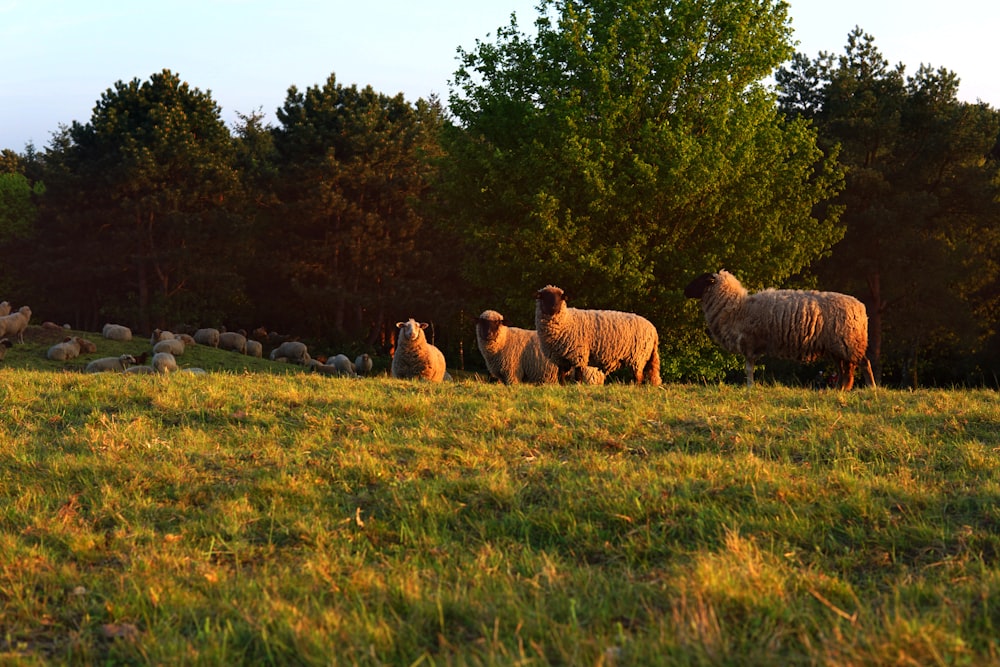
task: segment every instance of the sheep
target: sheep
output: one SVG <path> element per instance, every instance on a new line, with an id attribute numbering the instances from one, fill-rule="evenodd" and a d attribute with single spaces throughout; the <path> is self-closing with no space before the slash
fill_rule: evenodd
<path id="1" fill-rule="evenodd" d="M 362 355 L 357 356 L 354 362 L 355 372 L 360 376 L 366 376 L 371 374 L 373 366 L 373 361 L 370 355 L 366 353 L 360 354 Z"/>
<path id="2" fill-rule="evenodd" d="M 18 343 L 24 343 L 24 332 L 27 328 L 31 315 L 31 309 L 27 306 L 23 306 L 17 311 L 0 317 L 0 336 L 5 336 L 11 339 L 16 338 Z"/>
<path id="3" fill-rule="evenodd" d="M 155 343 L 152 349 L 154 354 L 163 352 L 167 352 L 176 357 L 184 354 L 186 346 L 183 341 L 175 338 L 164 338 Z"/>
<path id="4" fill-rule="evenodd" d="M 542 353 L 536 331 L 510 326 L 499 312 L 492 310 L 485 310 L 476 320 L 476 337 L 479 350 L 485 360 L 490 374 L 505 384 L 516 384 L 524 382 L 537 384 L 558 382 L 558 367 Z"/>
<path id="5" fill-rule="evenodd" d="M 5 300 L 0 303 L 0 316 L 4 316 L 8 315 L 11 311 L 11 306 L 9 302 Z"/>
<path id="6" fill-rule="evenodd" d="M 136 363 L 136 358 L 128 354 L 123 354 L 118 357 L 105 357 L 96 359 L 88 363 L 85 369 L 85 373 L 114 372 L 124 372 L 126 368 Z"/>
<path id="7" fill-rule="evenodd" d="M 162 351 L 154 353 L 151 362 L 151 366 L 157 373 L 166 374 L 177 371 L 178 367 L 175 356 L 171 352 Z"/>
<path id="8" fill-rule="evenodd" d="M 10 340 L 6 338 L 2 338 L 0 341 L 0 361 L 4 360 L 7 350 L 14 345 Z"/>
<path id="9" fill-rule="evenodd" d="M 583 367 L 593 366 L 605 374 L 610 374 L 623 365 L 633 372 L 636 383 L 647 382 L 655 387 L 661 384 L 657 329 L 648 319 L 633 313 L 610 310 L 587 310 L 568 307 L 564 291 L 559 287 L 549 285 L 536 292 L 535 324 L 541 350 L 559 368 L 561 377 L 573 369 L 577 381 L 584 379 Z"/>
<path id="10" fill-rule="evenodd" d="M 768 289 L 750 295 L 732 273 L 722 270 L 717 273 L 704 273 L 693 280 L 684 290 L 685 297 L 700 299 L 710 335 L 717 344 L 728 352 L 742 355 L 745 359 L 747 387 L 752 387 L 755 361 L 762 356 L 773 356 L 801 362 L 810 362 L 827 357 L 839 366 L 839 389 L 849 390 L 853 387 L 855 371 L 862 362 L 867 379 L 874 388 L 875 380 L 866 354 L 868 343 L 868 323 L 865 305 L 855 298 L 841 293 L 787 289 Z"/>
<path id="11" fill-rule="evenodd" d="M 354 365 L 346 355 L 342 354 L 338 354 L 328 360 L 325 364 L 336 369 L 338 375 L 344 376 L 355 377 L 357 376 Z"/>
<path id="12" fill-rule="evenodd" d="M 213 328 L 202 328 L 195 331 L 193 338 L 198 344 L 213 347 L 218 347 L 220 340 L 220 330 Z"/>
<path id="13" fill-rule="evenodd" d="M 337 376 L 341 375 L 339 371 L 335 366 L 325 364 L 319 360 L 312 357 L 305 365 L 310 371 L 326 375 Z"/>
<path id="14" fill-rule="evenodd" d="M 163 340 L 175 339 L 175 335 L 169 331 L 156 328 L 152 333 L 150 339 L 150 344 L 153 345 Z"/>
<path id="15" fill-rule="evenodd" d="M 135 365 L 127 367 L 124 371 L 125 374 L 135 375 L 150 374 L 155 374 L 156 372 L 151 365 Z"/>
<path id="16" fill-rule="evenodd" d="M 399 330 L 391 366 L 391 374 L 393 378 L 403 379 L 420 378 L 435 382 L 443 381 L 446 374 L 446 363 L 442 352 L 427 341 L 424 331 L 429 324 L 419 323 L 411 318 L 405 322 L 397 322 L 396 326 Z"/>
<path id="17" fill-rule="evenodd" d="M 256 340 L 247 340 L 245 353 L 249 356 L 258 358 L 262 358 L 263 346 L 261 342 Z"/>
<path id="18" fill-rule="evenodd" d="M 81 353 L 81 339 L 74 336 L 64 338 L 60 343 L 52 345 L 46 352 L 46 358 L 50 360 L 61 361 L 67 361 L 78 357 Z"/>
<path id="19" fill-rule="evenodd" d="M 245 354 L 246 350 L 247 337 L 241 333 L 235 332 L 221 332 L 219 338 L 218 349 L 229 350 Z"/>
<path id="20" fill-rule="evenodd" d="M 127 326 L 109 323 L 104 325 L 102 332 L 102 336 L 105 338 L 121 342 L 127 342 L 132 340 L 132 332 Z"/>
<path id="21" fill-rule="evenodd" d="M 310 358 L 306 344 L 299 341 L 287 341 L 282 343 L 277 347 L 272 350 L 269 356 L 272 361 L 284 361 L 304 365 L 308 364 Z"/>
<path id="22" fill-rule="evenodd" d="M 185 333 L 174 333 L 174 339 L 182 341 L 187 347 L 191 347 L 197 345 L 197 340 L 196 342 L 192 335 Z"/>

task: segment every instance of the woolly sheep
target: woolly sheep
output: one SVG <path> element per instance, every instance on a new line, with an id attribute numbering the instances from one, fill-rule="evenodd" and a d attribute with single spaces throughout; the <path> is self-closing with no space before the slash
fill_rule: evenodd
<path id="1" fill-rule="evenodd" d="M 166 374 L 178 371 L 178 366 L 176 360 L 173 354 L 169 352 L 162 351 L 154 353 L 151 362 L 151 366 L 157 373 Z"/>
<path id="2" fill-rule="evenodd" d="M 213 347 L 218 347 L 220 340 L 220 330 L 213 328 L 202 328 L 195 331 L 193 338 L 198 344 Z"/>
<path id="3" fill-rule="evenodd" d="M 262 358 L 263 346 L 261 342 L 256 340 L 247 340 L 245 353 L 249 356 L 258 358 Z"/>
<path id="4" fill-rule="evenodd" d="M 89 362 L 85 368 L 85 372 L 89 373 L 108 372 L 123 372 L 127 367 L 136 363 L 136 358 L 128 354 L 124 354 L 117 357 L 103 357 Z"/>
<path id="5" fill-rule="evenodd" d="M 272 350 L 269 356 L 272 361 L 284 361 L 304 365 L 308 364 L 310 358 L 306 344 L 299 341 L 287 341 L 282 343 L 277 347 Z"/>
<path id="6" fill-rule="evenodd" d="M 197 343 L 191 334 L 184 333 L 174 333 L 174 339 L 182 341 L 185 345 L 189 347 L 197 345 Z"/>
<path id="7" fill-rule="evenodd" d="M 7 350 L 14 345 L 10 340 L 6 338 L 2 338 L 0 341 L 0 361 L 4 360 Z"/>
<path id="8" fill-rule="evenodd" d="M 219 349 L 235 351 L 245 355 L 246 349 L 247 337 L 241 333 L 235 332 L 220 332 L 218 347 Z"/>
<path id="9" fill-rule="evenodd" d="M 185 345 L 183 341 L 175 338 L 164 338 L 155 343 L 152 349 L 154 354 L 165 352 L 169 353 L 176 357 L 184 354 L 185 350 Z"/>
<path id="10" fill-rule="evenodd" d="M 0 316 L 4 316 L 8 315 L 11 311 L 11 306 L 9 302 L 5 300 L 5 301 L 0 302 Z"/>
<path id="11" fill-rule="evenodd" d="M 163 340 L 167 340 L 174 339 L 175 335 L 169 331 L 157 328 L 152 332 L 150 340 L 150 344 L 153 345 Z"/>
<path id="12" fill-rule="evenodd" d="M 0 317 L 0 336 L 5 336 L 11 339 L 16 338 L 18 343 L 24 343 L 24 332 L 27 328 L 31 315 L 31 309 L 27 306 L 23 306 L 17 311 Z"/>
<path id="13" fill-rule="evenodd" d="M 152 374 L 156 373 L 152 366 L 148 365 L 136 365 L 127 367 L 124 371 L 125 374 L 135 375 Z"/>
<path id="14" fill-rule="evenodd" d="M 75 336 L 71 336 L 52 346 L 46 351 L 46 357 L 51 360 L 61 361 L 65 361 L 73 359 L 77 357 L 82 353 L 90 353 L 96 351 L 96 346 L 89 341 Z"/>
<path id="15" fill-rule="evenodd" d="M 446 374 L 446 363 L 442 352 L 436 347 L 428 342 L 424 331 L 429 324 L 419 323 L 411 318 L 405 322 L 397 322 L 398 334 L 391 366 L 391 376 L 400 379 L 420 378 L 435 382 L 443 381 Z"/>
<path id="16" fill-rule="evenodd" d="M 317 359 L 311 358 L 305 365 L 310 371 L 326 375 L 335 376 L 339 376 L 340 374 L 339 370 L 334 366 L 325 364 Z"/>
<path id="17" fill-rule="evenodd" d="M 354 365 L 346 355 L 342 354 L 338 354 L 331 358 L 325 364 L 334 368 L 335 368 L 338 374 L 343 376 L 356 377 L 357 375 Z"/>
<path id="18" fill-rule="evenodd" d="M 121 342 L 127 342 L 132 340 L 132 332 L 127 326 L 109 323 L 104 325 L 102 332 L 102 336 L 105 338 Z"/>
<path id="19" fill-rule="evenodd" d="M 592 366 L 609 375 L 623 365 L 633 372 L 637 383 L 647 382 L 655 386 L 661 384 L 657 329 L 648 319 L 633 313 L 610 310 L 587 310 L 567 307 L 564 291 L 557 286 L 549 285 L 536 292 L 536 329 L 542 352 L 559 367 L 562 375 L 573 369 L 577 380 L 581 380 L 584 367 Z"/>
<path id="20" fill-rule="evenodd" d="M 360 376 L 367 376 L 372 372 L 373 362 L 370 355 L 366 353 L 364 353 L 356 357 L 354 364 L 356 373 Z"/>
<path id="21" fill-rule="evenodd" d="M 861 363 L 868 381 L 875 386 L 870 363 L 866 355 L 868 340 L 868 322 L 865 306 L 853 297 L 841 293 L 785 289 L 767 289 L 751 295 L 730 272 L 722 270 L 717 273 L 705 273 L 694 279 L 684 290 L 685 297 L 700 299 L 710 335 L 717 344 L 728 352 L 742 355 L 745 359 L 748 386 L 752 386 L 755 361 L 762 356 L 773 356 L 801 362 L 811 362 L 824 357 L 838 363 L 840 389 L 848 390 L 853 387 L 855 371 Z"/>
<path id="22" fill-rule="evenodd" d="M 490 374 L 505 384 L 530 383 L 553 383 L 558 381 L 558 367 L 542 353 L 536 331 L 509 326 L 500 313 L 493 310 L 486 310 L 476 319 L 476 333 L 478 348 L 485 360 Z"/>

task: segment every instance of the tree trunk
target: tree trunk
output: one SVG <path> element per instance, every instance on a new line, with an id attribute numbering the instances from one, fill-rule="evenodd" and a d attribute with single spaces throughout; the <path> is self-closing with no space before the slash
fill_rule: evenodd
<path id="1" fill-rule="evenodd" d="M 869 312 L 869 359 L 872 365 L 873 374 L 877 383 L 881 384 L 882 377 L 881 358 L 882 334 L 882 315 L 886 305 L 882 299 L 880 281 L 880 274 L 877 270 L 868 275 L 867 280 L 871 298 L 871 308 Z"/>

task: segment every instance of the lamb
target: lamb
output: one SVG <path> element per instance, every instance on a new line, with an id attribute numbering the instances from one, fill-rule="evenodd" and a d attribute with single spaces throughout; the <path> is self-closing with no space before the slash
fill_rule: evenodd
<path id="1" fill-rule="evenodd" d="M 193 338 L 198 344 L 213 347 L 218 347 L 220 340 L 220 330 L 213 328 L 202 328 L 195 331 Z"/>
<path id="2" fill-rule="evenodd" d="M 325 364 L 317 359 L 311 358 L 305 365 L 311 371 L 325 375 L 338 376 L 341 374 L 335 366 Z"/>
<path id="3" fill-rule="evenodd" d="M 499 312 L 492 310 L 485 310 L 476 320 L 476 333 L 478 348 L 485 360 L 490 374 L 505 384 L 516 384 L 524 382 L 537 384 L 558 382 L 559 368 L 542 353 L 536 331 L 510 326 Z"/>
<path id="4" fill-rule="evenodd" d="M 355 377 L 357 376 L 354 365 L 346 355 L 342 354 L 338 354 L 327 361 L 326 365 L 331 366 L 336 369 L 338 375 L 344 376 Z"/>
<path id="5" fill-rule="evenodd" d="M 876 384 L 867 355 L 868 323 L 865 306 L 855 298 L 841 293 L 785 289 L 767 289 L 751 295 L 730 272 L 722 270 L 717 273 L 705 273 L 694 279 L 684 290 L 685 297 L 700 299 L 710 335 L 717 344 L 728 352 L 742 355 L 745 359 L 748 388 L 753 385 L 753 373 L 756 360 L 763 356 L 773 356 L 801 362 L 810 362 L 826 357 L 838 364 L 839 371 L 839 389 L 849 390 L 853 387 L 855 370 L 862 364 L 867 379 L 873 388 Z"/>
<path id="6" fill-rule="evenodd" d="M 299 341 L 287 341 L 282 343 L 277 347 L 272 350 L 269 356 L 272 361 L 282 361 L 304 365 L 308 364 L 310 358 L 306 344 Z"/>
<path id="7" fill-rule="evenodd" d="M 235 332 L 221 332 L 219 338 L 218 347 L 219 349 L 235 351 L 245 355 L 246 349 L 247 337 L 241 333 Z"/>
<path id="8" fill-rule="evenodd" d="M 246 343 L 246 348 L 245 353 L 249 356 L 258 358 L 262 358 L 263 346 L 261 342 L 256 340 L 250 340 L 248 339 Z"/>
<path id="9" fill-rule="evenodd" d="M 67 361 L 76 358 L 82 353 L 90 353 L 96 351 L 96 346 L 91 342 L 85 339 L 74 336 L 71 336 L 52 346 L 46 351 L 46 357 L 51 360 L 60 361 Z"/>
<path id="10" fill-rule="evenodd" d="M 564 291 L 556 286 L 549 285 L 536 292 L 535 324 L 541 350 L 559 368 L 561 377 L 573 369 L 576 380 L 585 380 L 582 368 L 592 366 L 609 375 L 623 365 L 634 373 L 636 383 L 647 382 L 655 387 L 661 384 L 657 329 L 648 319 L 633 313 L 610 310 L 587 310 L 568 307 Z"/>
<path id="11" fill-rule="evenodd" d="M 162 374 L 167 374 L 178 371 L 178 365 L 173 354 L 165 351 L 154 353 L 151 361 L 151 365 L 155 372 Z"/>
<path id="12" fill-rule="evenodd" d="M 442 352 L 427 341 L 424 331 L 429 324 L 419 323 L 411 318 L 405 322 L 397 322 L 398 334 L 391 366 L 391 376 L 400 379 L 420 378 L 435 382 L 444 381 L 446 373 L 446 363 Z"/>
<path id="13" fill-rule="evenodd" d="M 354 364 L 357 375 L 362 376 L 366 376 L 371 373 L 373 366 L 373 362 L 369 354 L 364 353 L 356 357 Z"/>
<path id="14" fill-rule="evenodd" d="M 0 336 L 5 336 L 12 339 L 16 337 L 18 343 L 24 343 L 24 332 L 27 328 L 31 315 L 31 309 L 27 306 L 22 306 L 18 311 L 0 317 Z"/>
<path id="15" fill-rule="evenodd" d="M 6 338 L 2 338 L 0 341 L 0 362 L 5 358 L 6 352 L 13 344 L 10 340 Z"/>
<path id="16" fill-rule="evenodd" d="M 112 372 L 124 372 L 126 368 L 136 363 L 136 359 L 131 355 L 127 354 L 123 354 L 118 357 L 103 357 L 89 362 L 85 368 L 85 373 Z"/>
<path id="17" fill-rule="evenodd" d="M 184 354 L 186 346 L 182 340 L 174 338 L 163 338 L 154 344 L 152 349 L 154 354 L 165 352 L 169 353 L 176 357 Z"/>
<path id="18" fill-rule="evenodd" d="M 132 340 L 132 332 L 127 326 L 109 323 L 103 325 L 102 334 L 104 338 L 121 342 L 127 342 Z"/>

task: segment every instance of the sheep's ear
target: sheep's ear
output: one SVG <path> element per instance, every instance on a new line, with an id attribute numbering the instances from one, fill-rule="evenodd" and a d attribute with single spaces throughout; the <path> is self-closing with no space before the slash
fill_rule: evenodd
<path id="1" fill-rule="evenodd" d="M 424 322 L 420 322 L 419 325 L 421 329 L 425 329 L 428 328 L 429 324 Z"/>
<path id="2" fill-rule="evenodd" d="M 398 328 L 402 328 L 402 327 L 405 323 L 400 321 L 396 323 L 396 327 Z"/>

